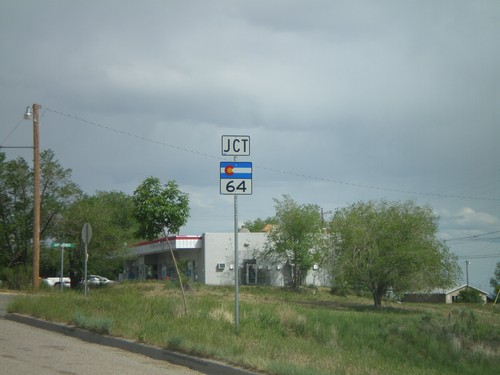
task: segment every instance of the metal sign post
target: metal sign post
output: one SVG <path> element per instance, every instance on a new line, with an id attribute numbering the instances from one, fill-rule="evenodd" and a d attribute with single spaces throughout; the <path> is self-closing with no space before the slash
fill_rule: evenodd
<path id="1" fill-rule="evenodd" d="M 235 335 L 238 335 L 239 317 L 239 265 L 238 242 L 238 196 L 236 193 L 234 196 L 234 244 L 235 272 Z M 236 162 L 236 157 L 234 157 L 234 158 Z"/>
<path id="2" fill-rule="evenodd" d="M 222 138 L 222 155 L 227 156 L 234 156 L 234 162 L 220 162 L 220 193 L 226 195 L 234 195 L 234 255 L 235 263 L 234 267 L 235 277 L 235 334 L 238 335 L 239 317 L 239 265 L 238 242 L 238 195 L 252 195 L 252 162 L 237 162 L 237 156 L 250 156 L 250 136 L 224 135 Z"/>
<path id="3" fill-rule="evenodd" d="M 63 279 L 64 261 L 64 248 L 61 244 L 61 257 L 60 274 L 60 289 L 62 293 L 64 285 Z"/>
<path id="4" fill-rule="evenodd" d="M 85 223 L 82 228 L 82 242 L 83 240 L 85 246 L 84 263 L 84 295 L 87 296 L 88 290 L 87 270 L 88 252 L 87 246 L 90 241 L 92 237 L 92 228 L 90 224 L 89 223 Z"/>
<path id="5" fill-rule="evenodd" d="M 60 288 L 62 292 L 64 285 L 63 279 L 64 263 L 64 248 L 72 248 L 76 247 L 74 243 L 52 243 L 51 247 L 55 248 L 60 247 L 61 249 L 61 256 L 60 275 Z"/>

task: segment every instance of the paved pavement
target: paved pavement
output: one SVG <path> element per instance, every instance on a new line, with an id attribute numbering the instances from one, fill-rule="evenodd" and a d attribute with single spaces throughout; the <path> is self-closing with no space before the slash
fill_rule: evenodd
<path id="1" fill-rule="evenodd" d="M 4 319 L 0 319 L 0 374 L 4 375 L 26 374 L 49 375 L 57 374 L 78 375 L 114 374 L 127 375 L 147 374 L 156 375 L 200 375 L 201 373 L 163 361 L 151 359 L 145 356 L 118 349 L 105 346 L 87 343 L 75 338 Z"/>
<path id="2" fill-rule="evenodd" d="M 39 375 L 63 374 L 70 375 L 104 375 L 108 374 L 133 375 L 141 374 L 196 375 L 204 374 L 215 375 L 248 375 L 255 374 L 245 370 L 229 366 L 219 362 L 201 359 L 145 345 L 128 340 L 95 334 L 73 327 L 15 314 L 6 314 L 6 304 L 14 296 L 0 292 L 0 375 L 31 373 Z"/>

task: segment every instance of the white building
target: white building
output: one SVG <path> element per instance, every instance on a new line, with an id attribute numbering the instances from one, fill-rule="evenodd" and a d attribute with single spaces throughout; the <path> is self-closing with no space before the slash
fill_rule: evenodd
<path id="1" fill-rule="evenodd" d="M 181 272 L 194 281 L 210 285 L 234 285 L 235 266 L 234 241 L 234 233 L 205 233 L 201 235 L 178 235 L 151 241 L 138 243 L 130 249 L 131 259 L 125 265 L 123 279 L 176 279 L 176 273 L 170 249 L 171 247 Z M 240 285 L 264 285 L 283 286 L 288 285 L 290 278 L 291 265 L 281 264 L 265 260 L 261 255 L 267 239 L 267 233 L 251 233 L 239 232 L 238 237 L 238 252 Z M 305 285 L 329 286 L 329 276 L 316 265 L 309 273 L 306 279 Z"/>

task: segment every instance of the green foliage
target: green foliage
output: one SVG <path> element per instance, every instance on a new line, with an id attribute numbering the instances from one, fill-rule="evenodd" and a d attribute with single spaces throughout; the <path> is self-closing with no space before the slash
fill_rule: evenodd
<path id="1" fill-rule="evenodd" d="M 445 244 L 436 238 L 438 219 L 429 207 L 420 207 L 411 202 L 383 202 L 356 203 L 342 209 L 337 210 L 330 223 L 330 231 L 334 252 L 332 269 L 334 277 L 349 283 L 353 286 L 362 286 L 371 291 L 375 306 L 380 306 L 382 298 L 390 288 L 395 293 L 410 290 L 422 290 L 453 285 L 459 274 L 459 268 L 456 260 Z"/>
<path id="2" fill-rule="evenodd" d="M 86 222 L 90 222 L 94 230 L 92 241 L 89 247 L 89 272 L 115 278 L 122 268 L 125 249 L 128 242 L 135 241 L 134 235 L 138 226 L 132 214 L 133 208 L 132 198 L 123 193 L 115 192 L 98 192 L 93 196 L 83 195 L 78 186 L 71 181 L 71 170 L 63 168 L 51 150 L 41 152 L 41 231 L 40 272 L 41 276 L 54 276 L 60 269 L 60 252 L 50 247 L 52 241 L 77 243 L 77 247 L 73 250 L 65 252 L 65 273 L 73 275 L 74 284 L 83 278 L 84 249 L 81 240 L 81 227 Z M 4 153 L 0 153 L 0 267 L 6 267 L 14 271 L 18 280 L 8 283 L 16 287 L 26 282 L 19 282 L 24 272 L 17 272 L 20 268 L 30 266 L 32 259 L 33 213 L 33 173 L 27 162 L 21 158 L 6 162 Z"/>
<path id="3" fill-rule="evenodd" d="M 265 219 L 258 218 L 254 220 L 249 220 L 245 221 L 242 227 L 247 229 L 251 232 L 253 233 L 260 232 L 264 232 L 264 229 L 266 225 L 271 224 L 276 224 L 276 219 L 272 217 L 267 217 L 269 218 Z"/>
<path id="4" fill-rule="evenodd" d="M 322 232 L 322 219 L 319 206 L 311 204 L 306 204 L 300 205 L 296 202 L 288 195 L 284 195 L 282 201 L 275 199 L 275 207 L 276 211 L 275 224 L 269 233 L 264 256 L 291 267 L 292 271 L 291 285 L 296 289 L 300 287 L 308 272 L 315 263 L 322 263 L 326 252 L 326 245 L 325 238 Z"/>
<path id="5" fill-rule="evenodd" d="M 20 290 L 29 288 L 31 284 L 32 276 L 32 269 L 30 266 L 18 265 L 13 267 L 5 267 L 0 270 L 0 280 L 2 280 L 2 286 L 11 289 Z"/>
<path id="6" fill-rule="evenodd" d="M 0 153 L 0 266 L 12 267 L 20 265 L 27 266 L 31 259 L 31 248 L 33 228 L 33 183 L 32 172 L 29 166 L 25 160 L 21 158 L 9 161 L 5 161 L 5 154 Z"/>
<path id="7" fill-rule="evenodd" d="M 187 194 L 180 191 L 179 187 L 175 181 L 170 181 L 165 185 L 162 186 L 158 178 L 153 177 L 149 177 L 135 190 L 133 198 L 134 206 L 134 214 L 139 224 L 138 236 L 152 240 L 156 238 L 162 231 L 167 237 L 169 233 L 178 233 L 181 227 L 186 224 L 189 217 L 189 198 Z M 172 248 L 170 248 L 178 279 L 183 296 L 184 310 L 187 316 L 188 310 L 182 280 Z"/>
<path id="8" fill-rule="evenodd" d="M 19 265 L 27 266 L 32 262 L 33 216 L 33 171 L 27 162 L 21 158 L 6 162 L 4 153 L 0 153 L 0 266 L 13 267 Z M 63 168 L 55 158 L 54 151 L 46 150 L 40 154 L 41 176 L 40 188 L 41 196 L 40 239 L 42 244 L 53 237 L 57 230 L 57 224 L 64 209 L 70 204 L 80 197 L 81 191 L 71 180 L 71 170 Z"/>
<path id="9" fill-rule="evenodd" d="M 342 296 L 346 296 L 350 293 L 352 289 L 351 288 L 345 280 L 339 276 L 332 278 L 331 287 L 331 292 L 335 295 Z"/>
<path id="10" fill-rule="evenodd" d="M 121 270 L 126 252 L 127 244 L 136 241 L 135 232 L 137 231 L 138 225 L 133 215 L 133 206 L 132 197 L 122 192 L 101 192 L 91 196 L 86 195 L 72 204 L 64 213 L 63 219 L 60 223 L 59 230 L 56 235 L 61 241 L 74 242 L 80 245 L 76 249 L 68 253 L 70 264 L 68 270 L 72 272 L 77 280 L 82 280 L 84 270 L 84 246 L 81 240 L 81 232 L 83 224 L 87 222 L 91 224 L 93 233 L 91 241 L 88 245 L 88 273 L 98 274 L 114 279 Z M 43 261 L 53 265 L 53 260 L 45 258 Z"/>
<path id="11" fill-rule="evenodd" d="M 472 288 L 467 288 L 459 292 L 459 294 L 457 298 L 457 302 L 466 303 L 483 303 L 483 300 L 480 293 L 476 290 Z"/>
<path id="12" fill-rule="evenodd" d="M 51 238 L 58 233 L 58 228 L 57 223 L 63 213 L 69 206 L 82 197 L 82 193 L 78 186 L 71 181 L 72 169 L 64 169 L 56 158 L 53 150 L 43 150 L 40 155 L 41 163 L 41 180 L 40 184 L 41 196 L 41 240 Z"/>
<path id="13" fill-rule="evenodd" d="M 136 189 L 133 196 L 134 210 L 135 217 L 139 223 L 139 228 L 137 233 L 139 237 L 152 240 L 156 238 L 166 229 L 166 233 L 178 233 L 181 227 L 186 224 L 189 214 L 189 198 L 187 194 L 180 191 L 179 187 L 175 181 L 170 181 L 165 185 L 162 186 L 159 179 L 154 177 L 149 177 Z"/>

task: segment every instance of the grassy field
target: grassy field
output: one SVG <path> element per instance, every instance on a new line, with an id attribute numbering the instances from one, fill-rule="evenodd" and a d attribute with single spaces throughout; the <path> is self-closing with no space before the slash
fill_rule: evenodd
<path id="1" fill-rule="evenodd" d="M 92 290 L 87 298 L 77 291 L 42 290 L 36 293 L 17 297 L 8 308 L 8 312 L 16 312 L 54 321 L 64 322 L 109 335 L 124 337 L 168 349 L 223 361 L 264 373 L 288 375 L 325 374 L 498 374 L 500 367 L 500 310 L 498 306 L 465 305 L 407 304 L 386 303 L 382 309 L 375 310 L 369 298 L 332 296 L 327 289 L 305 289 L 299 293 L 276 288 L 258 287 L 241 287 L 239 295 L 240 322 L 237 336 L 234 323 L 234 290 L 230 287 L 192 286 L 187 293 L 188 314 L 185 315 L 180 292 L 173 284 L 157 282 L 116 284 L 112 287 Z"/>

